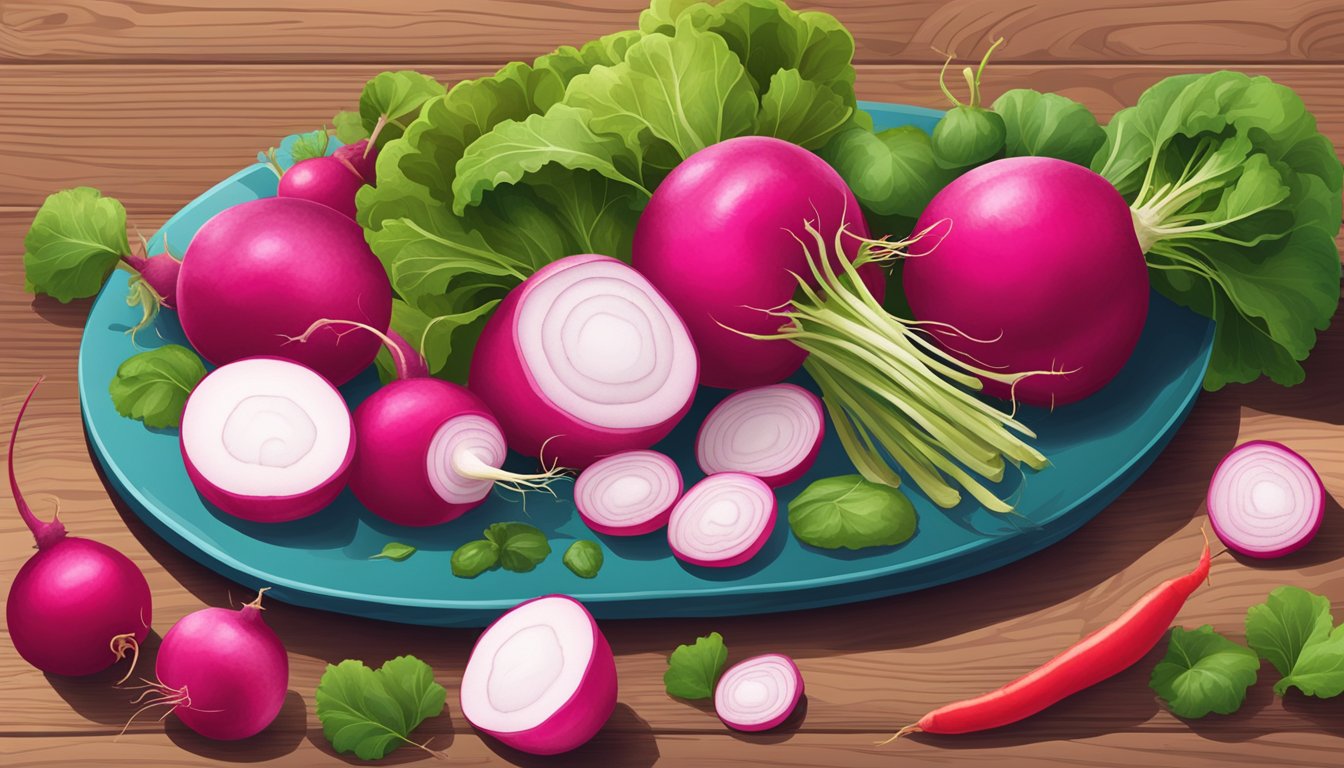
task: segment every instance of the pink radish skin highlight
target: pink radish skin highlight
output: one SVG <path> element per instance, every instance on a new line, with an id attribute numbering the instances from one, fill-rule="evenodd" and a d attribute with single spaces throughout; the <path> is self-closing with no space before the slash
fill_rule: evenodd
<path id="1" fill-rule="evenodd" d="M 639 450 L 620 453 L 598 460 L 582 472 L 575 482 L 574 495 L 575 504 L 585 524 L 598 533 L 615 536 L 638 536 L 658 530 L 667 524 L 673 506 L 682 494 L 683 480 L 679 469 L 674 461 L 665 455 L 652 450 Z"/>
<path id="2" fill-rule="evenodd" d="M 285 171 L 279 182 L 277 193 L 280 197 L 303 199 L 324 205 L 352 219 L 356 213 L 355 195 L 366 182 L 349 160 L 343 161 L 334 156 L 325 156 L 306 159 L 295 164 Z"/>
<path id="3" fill-rule="evenodd" d="M 1220 463 L 1212 477 L 1206 499 L 1209 520 L 1218 538 L 1231 549 L 1246 556 L 1263 559 L 1276 558 L 1298 551 L 1315 537 L 1324 515 L 1325 490 L 1319 475 L 1308 461 L 1287 447 L 1277 442 L 1258 440 L 1238 445 Z"/>
<path id="4" fill-rule="evenodd" d="M 730 139 L 700 150 L 677 166 L 661 183 L 641 215 L 634 235 L 632 263 L 668 300 L 685 321 L 701 358 L 700 383 L 708 386 L 735 389 L 781 382 L 801 366 L 807 354 L 788 340 L 756 340 L 737 333 L 773 334 L 782 321 L 766 312 L 789 303 L 798 287 L 796 275 L 810 275 L 805 251 L 798 238 L 811 243 L 803 222 L 812 221 L 829 244 L 843 225 L 853 236 L 868 237 L 868 230 L 855 197 L 838 174 L 818 156 L 794 144 L 770 137 L 751 136 Z M 876 263 L 860 268 L 861 278 L 879 302 L 885 294 L 885 275 Z M 851 260 L 857 255 L 858 240 L 850 239 L 845 254 Z"/>
<path id="5" fill-rule="evenodd" d="M 602 728 L 614 710 L 618 689 L 616 666 L 610 646 L 590 613 L 577 601 L 565 595 L 550 595 L 523 602 L 490 625 L 476 642 L 462 677 L 460 705 L 464 717 L 477 729 L 518 750 L 539 756 L 568 752 L 588 742 Z"/>
<path id="6" fill-rule="evenodd" d="M 727 397 L 712 409 L 701 426 L 697 439 L 697 462 L 706 474 L 734 471 L 752 475 L 760 478 L 773 488 L 786 485 L 802 477 L 816 460 L 824 434 L 825 417 L 822 403 L 816 395 L 796 385 L 785 383 L 742 390 Z"/>
<path id="7" fill-rule="evenodd" d="M 148 258 L 130 254 L 123 256 L 123 261 L 140 275 L 149 286 L 159 297 L 162 306 L 172 309 L 176 309 L 177 295 L 177 282 L 181 266 L 181 262 L 168 253 L 162 253 Z"/>
<path id="8" fill-rule="evenodd" d="M 376 185 L 376 163 L 378 155 L 377 149 L 369 144 L 367 138 L 357 142 L 337 148 L 331 156 L 348 165 L 353 171 L 360 176 L 365 184 Z"/>
<path id="9" fill-rule="evenodd" d="M 122 553 L 100 542 L 66 535 L 65 526 L 55 517 L 49 522 L 38 520 L 19 489 L 13 457 L 20 423 L 41 378 L 33 385 L 16 415 L 8 451 L 8 465 L 11 494 L 20 515 L 36 541 L 37 551 L 21 566 L 10 585 L 6 605 L 6 630 L 19 655 L 36 669 L 55 675 L 82 676 L 103 671 L 132 651 L 136 656 L 153 619 L 150 588 L 140 569 Z"/>
<path id="10" fill-rule="evenodd" d="M 777 515 L 777 501 L 772 488 L 759 478 L 737 472 L 726 472 L 709 476 L 692 487 L 673 508 L 668 525 L 668 540 L 674 556 L 687 563 L 705 567 L 729 567 L 745 563 L 759 552 L 773 531 Z"/>
<path id="11" fill-rule="evenodd" d="M 720 678 L 716 686 L 714 700 L 716 713 L 724 724 L 735 730 L 753 732 L 769 730 L 782 724 L 794 711 L 805 689 L 801 673 L 793 660 L 783 654 L 766 654 L 747 659 L 728 669 Z"/>
<path id="12" fill-rule="evenodd" d="M 573 255 L 548 264 L 510 292 L 488 320 L 474 350 L 468 386 L 496 413 L 510 446 L 520 453 L 580 469 L 605 456 L 627 450 L 648 448 L 665 436 L 690 408 L 699 371 L 696 353 L 683 321 L 644 277 L 618 260 L 599 255 Z"/>

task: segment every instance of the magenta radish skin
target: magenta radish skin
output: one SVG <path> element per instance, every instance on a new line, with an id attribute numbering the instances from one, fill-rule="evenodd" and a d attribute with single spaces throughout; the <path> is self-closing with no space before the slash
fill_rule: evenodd
<path id="1" fill-rule="evenodd" d="M 12 496 L 23 520 L 37 541 L 37 550 L 19 569 L 9 587 L 6 605 L 6 631 L 22 659 L 45 673 L 68 676 L 83 676 L 103 671 L 123 657 L 114 647 L 117 637 L 128 638 L 127 647 L 136 648 L 145 639 L 153 617 L 150 588 L 140 569 L 125 555 L 100 542 L 66 535 L 64 525 L 54 518 L 49 522 L 38 521 L 19 489 L 14 466 L 14 454 L 19 425 L 38 384 L 33 386 L 15 418 L 8 453 L 9 480 Z"/>
<path id="2" fill-rule="evenodd" d="M 363 139 L 357 142 L 337 148 L 332 155 L 337 160 L 348 164 L 362 179 L 365 184 L 376 185 L 376 162 L 378 154 L 377 148 L 371 148 L 367 139 Z"/>
<path id="3" fill-rule="evenodd" d="M 690 408 L 698 374 L 697 356 L 684 324 L 655 288 L 628 266 L 610 257 L 586 254 L 567 257 L 548 264 L 510 292 L 488 320 L 473 352 L 468 387 L 483 399 L 498 418 L 511 449 L 580 470 L 605 455 L 649 447 L 665 436 Z M 593 296 L 582 293 L 586 288 L 603 292 Z M 551 310 L 571 312 L 560 319 Z"/>
<path id="4" fill-rule="evenodd" d="M 737 472 L 726 472 L 709 476 L 692 487 L 673 508 L 668 525 L 669 545 L 675 557 L 689 564 L 713 568 L 732 567 L 749 561 L 761 550 L 773 531 L 777 515 L 777 500 L 772 488 L 759 478 Z M 736 509 L 732 529 L 714 518 L 716 506 L 723 503 L 733 503 Z"/>
<path id="5" fill-rule="evenodd" d="M 184 257 L 177 284 L 178 315 L 185 333 L 194 349 L 213 364 L 221 365 L 248 357 L 273 355 L 304 364 L 339 386 L 367 368 L 378 351 L 378 340 L 371 336 L 340 337 L 334 333 L 323 334 L 304 344 L 290 344 L 285 335 L 306 328 L 321 317 L 356 321 L 385 330 L 390 323 L 392 291 L 385 270 L 366 245 L 360 225 L 329 207 L 307 200 L 279 197 L 246 202 L 226 210 L 207 221 L 195 235 Z"/>
<path id="6" fill-rule="evenodd" d="M 183 697 L 172 711 L 187 727 L 205 737 L 218 740 L 240 740 L 258 734 L 273 722 L 281 709 L 287 694 L 289 669 L 287 654 L 277 635 L 262 619 L 259 601 L 236 610 L 214 607 L 199 610 L 180 619 L 165 635 L 157 654 L 156 672 L 161 688 Z"/>
<path id="7" fill-rule="evenodd" d="M 523 602 L 492 623 L 477 640 L 462 678 L 460 705 L 464 717 L 476 728 L 517 750 L 538 755 L 560 754 L 582 746 L 598 733 L 614 711 L 618 689 L 617 672 L 611 648 L 591 614 L 577 601 L 565 595 L 550 595 Z M 511 709 L 501 712 L 490 696 L 507 697 L 514 686 L 535 683 L 548 676 L 550 686 L 539 694 L 529 691 L 517 701 L 501 702 Z M 513 662 L 529 665 L 523 672 Z M 497 662 L 500 668 L 497 678 L 494 673 Z"/>
<path id="8" fill-rule="evenodd" d="M 175 309 L 177 300 L 177 283 L 182 263 L 166 252 L 147 258 L 128 254 L 122 258 L 129 266 L 136 270 L 154 292 L 159 295 L 162 305 L 170 309 Z"/>
<path id="9" fill-rule="evenodd" d="M 796 293 L 798 276 L 810 275 L 805 249 L 795 235 L 810 243 L 803 221 L 814 221 L 827 243 L 832 243 L 842 223 L 853 236 L 868 237 L 868 230 L 855 197 L 838 174 L 819 157 L 796 145 L 775 138 L 752 136 L 730 139 L 699 151 L 678 165 L 658 187 L 639 220 L 634 236 L 632 265 L 660 290 L 685 321 L 701 358 L 700 384 L 735 389 L 781 382 L 801 366 L 807 354 L 787 340 L 753 340 L 734 331 L 768 335 L 777 331 L 782 321 L 764 311 L 786 305 Z M 859 274 L 879 302 L 885 294 L 885 277 L 876 263 L 862 267 Z M 857 253 L 857 240 L 849 239 L 845 255 L 852 260 Z"/>
<path id="10" fill-rule="evenodd" d="M 639 536 L 656 531 L 667 524 L 673 506 L 683 493 L 683 478 L 674 460 L 651 449 L 615 454 L 598 460 L 582 472 L 575 481 L 574 498 L 576 507 L 585 524 L 595 532 L 613 536 Z"/>
<path id="11" fill-rule="evenodd" d="M 209 373 L 189 395 L 182 417 L 180 448 L 188 477 L 201 496 L 230 515 L 255 522 L 284 522 L 308 516 L 331 504 L 345 487 L 356 449 L 354 422 L 338 390 L 313 370 L 283 358 L 261 357 L 237 361 Z M 263 435 L 255 430 L 269 427 L 273 431 Z"/>
<path id="12" fill-rule="evenodd" d="M 1326 493 L 1318 473 L 1307 460 L 1286 446 L 1272 441 L 1256 440 L 1237 446 L 1220 463 L 1212 477 L 1206 499 L 1209 520 L 1218 538 L 1232 550 L 1252 558 L 1269 559 L 1285 556 L 1300 549 L 1313 539 L 1319 529 L 1323 518 Z"/>
<path id="13" fill-rule="evenodd" d="M 333 155 L 306 159 L 295 164 L 285 171 L 279 182 L 277 193 L 280 197 L 303 199 L 324 205 L 352 219 L 356 213 L 355 195 L 365 183 L 364 179 L 348 160 L 344 162 Z"/>
<path id="14" fill-rule="evenodd" d="M 940 344 L 976 367 L 1005 372 L 1065 371 L 1058 375 L 1034 375 L 1021 380 L 1013 393 L 1020 402 L 1042 406 L 1066 405 L 1096 393 L 1120 371 L 1136 346 L 1146 319 L 1150 292 L 1146 265 L 1128 205 L 1110 183 L 1087 168 L 1052 158 L 1016 157 L 998 160 L 968 171 L 938 193 L 920 216 L 915 232 L 945 221 L 942 238 L 914 244 L 904 264 L 901 283 L 915 319 L 947 324 L 960 333 L 931 331 Z M 1008 399 L 1011 390 L 1007 384 L 985 380 L 985 393 Z"/>
<path id="15" fill-rule="evenodd" d="M 697 439 L 697 462 L 704 473 L 740 472 L 758 477 L 772 487 L 779 487 L 796 481 L 810 469 L 818 455 L 824 434 L 825 417 L 822 403 L 816 395 L 794 384 L 784 383 L 738 391 L 726 398 L 712 409 L 701 426 Z"/>
<path id="16" fill-rule="evenodd" d="M 736 731 L 757 732 L 773 729 L 783 723 L 794 711 L 804 691 L 804 683 L 800 670 L 790 657 L 780 654 L 765 654 L 744 660 L 725 671 L 716 685 L 714 700 L 716 713 L 724 724 Z M 749 698 L 739 698 L 743 685 L 750 685 L 754 690 Z M 768 701 L 761 701 L 755 694 L 763 690 L 770 697 Z"/>

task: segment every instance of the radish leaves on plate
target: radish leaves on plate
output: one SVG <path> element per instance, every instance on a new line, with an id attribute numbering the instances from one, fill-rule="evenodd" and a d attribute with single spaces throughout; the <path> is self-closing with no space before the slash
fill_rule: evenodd
<path id="1" fill-rule="evenodd" d="M 563 555 L 562 562 L 569 570 L 581 578 L 590 579 L 596 577 L 604 562 L 604 556 L 601 548 L 597 543 L 590 540 L 577 540 L 569 546 Z"/>
<path id="2" fill-rule="evenodd" d="M 709 635 L 697 638 L 693 645 L 679 645 L 668 658 L 668 667 L 664 675 L 665 689 L 669 695 L 691 700 L 712 698 L 716 684 L 726 664 L 728 656 L 722 635 L 712 631 Z"/>
<path id="3" fill-rule="evenodd" d="M 424 662 L 410 655 L 390 659 L 375 671 L 357 660 L 346 660 L 337 665 L 328 664 L 315 693 L 318 720 L 322 723 L 324 735 L 338 753 L 353 753 L 362 760 L 379 760 L 405 743 L 428 749 L 410 739 L 410 734 L 425 720 L 439 715 L 446 706 L 446 689 L 433 680 L 433 670 Z"/>
<path id="4" fill-rule="evenodd" d="M 1028 89 L 1015 89 L 1006 92 L 993 102 L 993 110 L 1002 117 L 1006 129 L 1005 156 L 1032 156 L 1051 157 L 1087 166 L 1106 139 L 1104 130 L 1086 107 L 1059 94 L 1040 92 Z"/>
<path id="5" fill-rule="evenodd" d="M 821 479 L 812 483 L 788 505 L 790 527 L 798 539 L 808 545 L 829 549 L 843 548 L 853 550 L 876 546 L 888 546 L 901 544 L 913 536 L 917 526 L 917 517 L 914 507 L 902 491 L 888 485 L 870 482 L 856 474 Z"/>
<path id="6" fill-rule="evenodd" d="M 148 428 L 171 428 L 180 426 L 184 407 L 191 392 L 207 373 L 199 357 L 191 350 L 181 345 L 170 344 L 136 354 L 121 363 L 108 388 L 114 407 L 122 416 L 141 420 Z"/>
<path id="7" fill-rule="evenodd" d="M 384 546 L 380 552 L 370 557 L 369 559 L 386 559 L 398 562 L 405 560 L 416 552 L 417 548 L 413 546 L 397 542 L 390 542 Z"/>
<path id="8" fill-rule="evenodd" d="M 130 252 L 127 231 L 127 214 L 121 203 L 90 187 L 77 187 L 49 195 L 39 209 L 24 240 L 25 291 L 49 295 L 63 303 L 95 295 L 121 259 Z"/>
<path id="9" fill-rule="evenodd" d="M 472 578 L 498 565 L 500 552 L 498 547 L 494 542 L 482 539 L 468 542 L 458 547 L 453 553 L 450 560 L 451 569 L 454 575 L 460 578 Z"/>
<path id="10" fill-rule="evenodd" d="M 1207 624 L 1189 632 L 1179 627 L 1172 628 L 1165 656 L 1152 671 L 1150 686 L 1168 705 L 1172 712 L 1183 718 L 1200 718 L 1212 712 L 1230 714 L 1236 711 L 1244 701 L 1247 689 L 1255 683 L 1260 663 L 1255 652 L 1217 633 Z"/>

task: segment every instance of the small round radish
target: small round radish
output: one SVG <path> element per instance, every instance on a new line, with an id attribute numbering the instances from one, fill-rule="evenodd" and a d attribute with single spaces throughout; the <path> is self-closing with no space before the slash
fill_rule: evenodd
<path id="1" fill-rule="evenodd" d="M 823 405 L 816 395 L 794 384 L 775 384 L 736 392 L 714 407 L 701 425 L 697 441 L 697 457 L 700 468 L 707 474 L 732 471 L 755 475 L 773 487 L 785 485 L 799 478 L 810 468 L 818 453 L 824 432 Z"/>
<path id="2" fill-rule="evenodd" d="M 172 309 L 176 308 L 177 282 L 181 265 L 180 261 L 168 253 L 146 257 L 130 254 L 123 256 L 123 260 L 134 269 L 158 297 L 162 306 Z"/>
<path id="3" fill-rule="evenodd" d="M 305 345 L 287 346 L 283 333 L 304 328 L 321 318 L 340 318 L 386 329 L 390 322 L 392 293 L 387 274 L 366 243 L 360 225 L 328 207 L 306 200 L 276 197 L 247 202 L 225 210 L 207 221 L 193 237 L 183 260 L 177 286 L 178 315 L 184 331 L 193 348 L 210 362 L 221 365 L 248 357 L 272 355 L 291 359 L 310 367 L 339 387 L 368 367 L 379 349 L 373 337 L 341 340 L 334 334 Z"/>
<path id="4" fill-rule="evenodd" d="M 574 496 L 575 504 L 585 523 L 594 531 L 615 536 L 632 536 L 646 534 L 666 525 L 673 506 L 681 495 L 683 488 L 682 476 L 675 462 L 665 455 L 651 450 L 637 450 L 615 454 L 599 460 L 583 471 L 575 481 Z"/>
<path id="5" fill-rule="evenodd" d="M 181 423 L 181 449 L 188 476 L 200 494 L 221 509 L 240 518 L 262 522 L 280 522 L 305 517 L 332 502 L 345 486 L 347 473 L 356 450 L 353 420 L 341 395 L 326 379 L 302 365 L 280 358 L 260 357 L 241 360 L 218 368 L 203 379 L 188 397 Z"/>
<path id="6" fill-rule="evenodd" d="M 461 709 L 464 717 L 476 728 L 521 751 L 541 755 L 557 754 L 580 747 L 598 732 L 613 712 L 617 697 L 617 674 L 611 648 L 590 613 L 577 601 L 564 595 L 551 595 L 524 602 L 496 620 L 477 640 L 464 671 L 461 686 Z"/>
<path id="7" fill-rule="evenodd" d="M 10 585 L 6 606 L 6 629 L 18 653 L 25 661 L 44 672 L 61 675 L 89 675 L 106 669 L 130 651 L 138 655 L 139 644 L 145 639 L 152 619 L 151 593 L 144 575 L 130 559 L 109 546 L 87 539 L 67 536 L 64 525 L 55 517 L 48 523 L 38 520 L 18 487 L 13 457 L 20 422 L 41 379 L 37 380 L 20 407 L 14 423 L 8 453 L 9 482 L 15 505 L 36 541 L 37 551 L 21 566 Z"/>
<path id="8" fill-rule="evenodd" d="M 699 368 L 696 353 L 683 321 L 649 282 L 626 264 L 602 255 L 575 255 L 548 264 L 510 292 L 488 320 L 473 352 L 469 385 L 496 413 L 512 448 L 526 455 L 554 459 L 565 466 L 583 468 L 604 455 L 649 447 L 665 436 L 690 408 Z"/>
<path id="9" fill-rule="evenodd" d="M 285 171 L 279 182 L 277 193 L 279 197 L 309 200 L 326 206 L 352 219 L 356 213 L 355 195 L 366 182 L 349 160 L 344 161 L 334 156 L 308 158 L 295 164 Z"/>
<path id="10" fill-rule="evenodd" d="M 715 688 L 714 703 L 716 713 L 724 724 L 736 730 L 751 732 L 768 730 L 782 724 L 795 709 L 804 691 L 803 677 L 792 659 L 782 654 L 766 654 L 747 659 L 728 669 L 720 678 Z"/>
<path id="11" fill-rule="evenodd" d="M 335 150 L 332 155 L 338 160 L 348 164 L 363 180 L 365 184 L 376 185 L 376 163 L 378 155 L 377 149 L 371 145 L 366 138 L 352 144 L 345 145 Z"/>
<path id="12" fill-rule="evenodd" d="M 692 487 L 673 508 L 668 525 L 669 544 L 676 558 L 695 565 L 710 567 L 729 567 L 749 561 L 764 545 L 774 528 L 777 510 L 777 500 L 771 487 L 757 477 L 735 472 L 726 472 L 709 476 Z"/>
<path id="13" fill-rule="evenodd" d="M 1320 526 L 1324 511 L 1325 489 L 1317 472 L 1303 457 L 1280 443 L 1268 441 L 1251 441 L 1237 447 L 1222 460 L 1211 480 L 1206 501 L 1210 521 L 1216 534 L 1230 549 L 1250 557 L 1273 558 L 1288 554 L 1302 547 L 1314 537 Z"/>

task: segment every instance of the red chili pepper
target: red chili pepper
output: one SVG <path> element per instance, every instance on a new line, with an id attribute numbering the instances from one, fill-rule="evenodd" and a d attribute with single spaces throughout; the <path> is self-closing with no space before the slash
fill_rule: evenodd
<path id="1" fill-rule="evenodd" d="M 1209 577 L 1210 551 L 1206 536 L 1202 557 L 1193 572 L 1166 581 L 1151 590 L 1119 618 L 1090 634 L 1042 666 L 997 690 L 978 697 L 953 703 L 928 713 L 917 722 L 902 729 L 885 744 L 908 733 L 957 734 L 993 729 L 1019 721 L 1044 709 L 1066 697 L 1115 675 L 1136 663 L 1165 635 L 1180 608 L 1199 584 Z"/>

